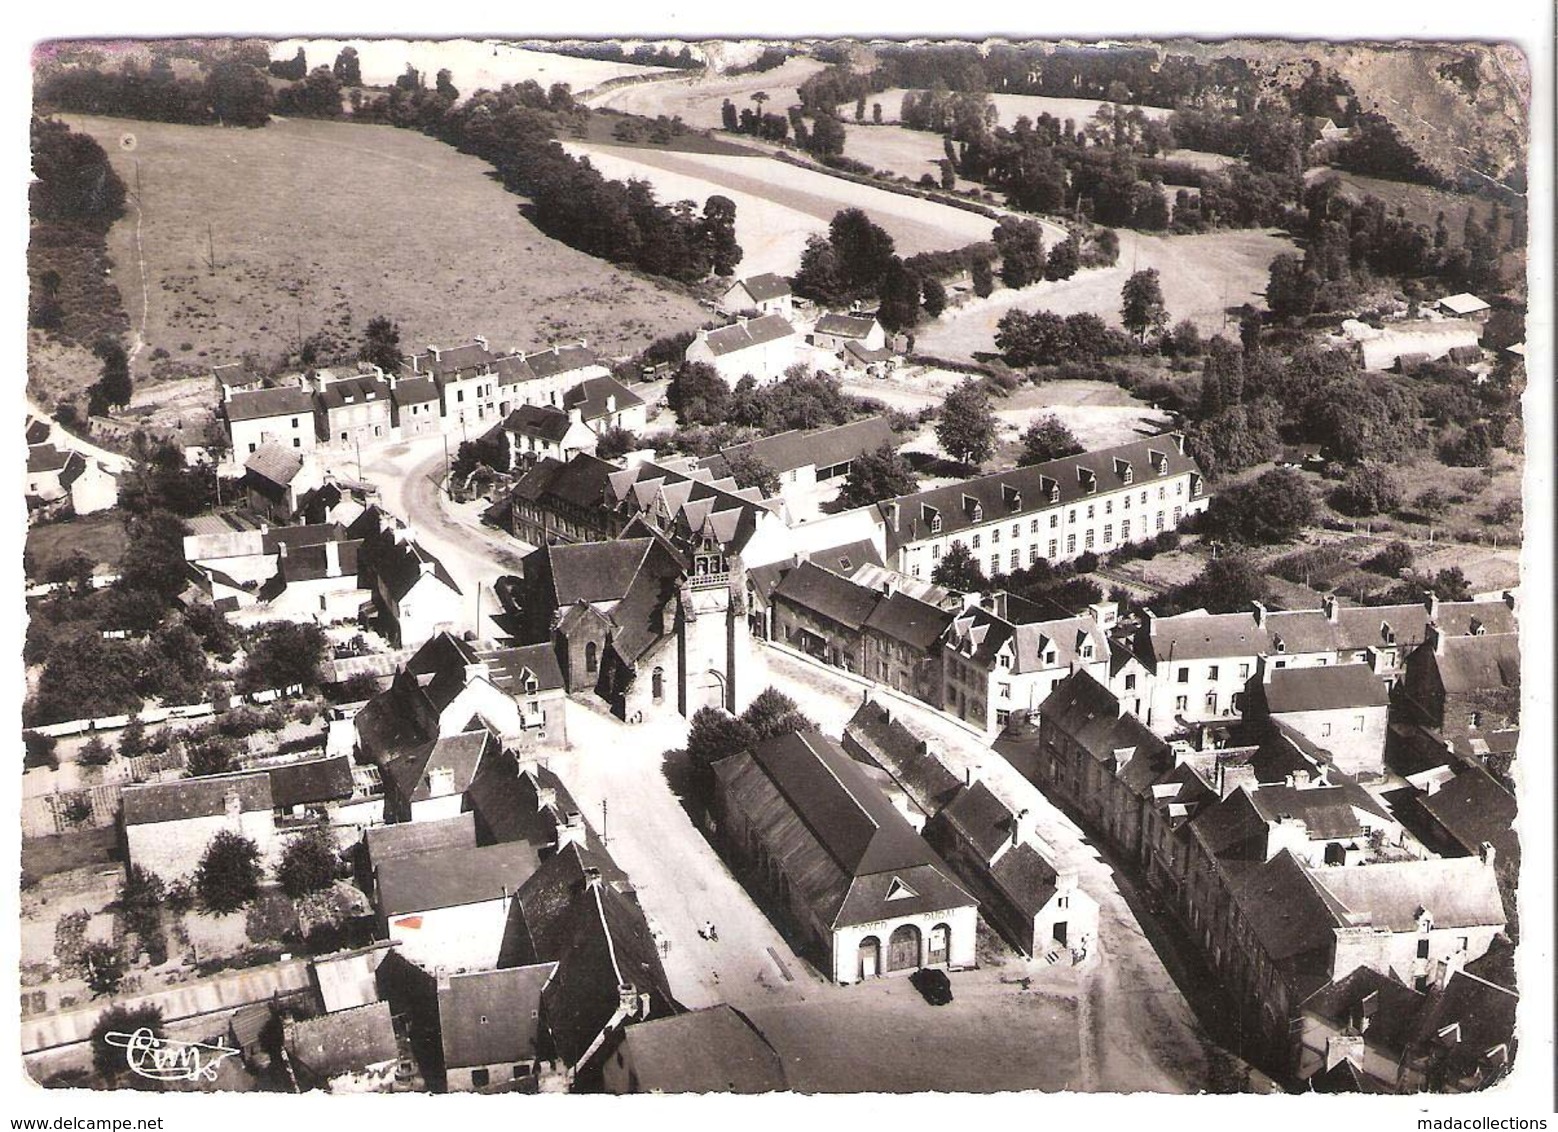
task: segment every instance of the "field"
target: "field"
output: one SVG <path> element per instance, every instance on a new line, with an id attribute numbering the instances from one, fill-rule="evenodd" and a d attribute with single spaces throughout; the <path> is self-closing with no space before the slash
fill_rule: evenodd
<path id="1" fill-rule="evenodd" d="M 569 143 L 565 147 L 575 155 L 586 155 L 606 175 L 615 178 L 635 177 L 651 182 L 661 202 L 690 199 L 702 204 L 710 194 L 723 194 L 737 203 L 737 237 L 745 253 L 737 271 L 744 276 L 769 271 L 789 275 L 797 269 L 807 236 L 824 233 L 835 212 L 848 207 L 861 207 L 894 238 L 899 255 L 954 248 L 989 238 L 994 223 L 981 215 L 930 201 L 892 193 L 766 158 L 711 155 Z"/>
<path id="2" fill-rule="evenodd" d="M 917 330 L 917 350 L 940 357 L 967 359 L 977 353 L 993 351 L 996 324 L 1009 309 L 1046 310 L 1063 315 L 1090 311 L 1119 326 L 1120 290 L 1133 270 L 1158 269 L 1171 324 L 1188 317 L 1205 333 L 1237 332 L 1225 325 L 1225 310 L 1249 301 L 1261 304 L 1271 258 L 1292 244 L 1275 233 L 1250 230 L 1170 237 L 1150 236 L 1121 229 L 1121 255 L 1114 268 L 1083 270 L 1068 281 L 1038 283 L 1018 291 L 998 290 L 987 300 L 969 299 Z"/>
<path id="3" fill-rule="evenodd" d="M 1020 115 L 1035 120 L 1044 112 L 1060 120 L 1072 119 L 1077 130 L 1083 127 L 1104 103 L 1098 100 L 1065 98 L 1027 95 L 991 94 L 990 99 L 998 114 L 997 126 L 1011 128 Z M 892 88 L 867 98 L 867 114 L 872 102 L 882 104 L 884 124 L 899 122 L 903 98 L 909 91 L 904 88 Z M 1166 119 L 1173 111 L 1166 108 L 1143 106 L 1142 110 L 1149 119 Z M 847 128 L 853 119 L 853 103 L 839 109 Z"/>
<path id="4" fill-rule="evenodd" d="M 109 248 L 133 326 L 146 328 L 134 372 L 145 377 L 166 351 L 163 368 L 199 372 L 251 350 L 267 361 L 281 358 L 302 339 L 321 333 L 353 349 L 367 320 L 384 312 L 395 318 L 407 349 L 429 342 L 453 343 L 484 333 L 496 348 L 538 348 L 557 340 L 583 337 L 607 354 L 636 350 L 662 334 L 698 324 L 703 314 L 694 300 L 624 273 L 540 234 L 519 212 L 520 199 L 502 189 L 484 163 L 413 131 L 344 123 L 289 121 L 250 131 L 71 116 L 68 121 L 102 141 L 128 186 L 141 185 L 142 215 L 132 210 L 109 234 Z M 133 153 L 122 149 L 118 140 L 129 131 L 137 137 Z M 137 242 L 144 257 L 146 292 L 137 271 Z"/>
<path id="5" fill-rule="evenodd" d="M 128 542 L 119 512 L 101 512 L 96 514 L 75 518 L 65 522 L 34 526 L 26 532 L 26 549 L 33 557 L 37 576 L 43 576 L 51 565 L 69 558 L 74 553 L 81 552 L 95 565 L 105 565 L 116 571 Z"/>
<path id="6" fill-rule="evenodd" d="M 1383 179 L 1325 167 L 1316 167 L 1306 171 L 1305 180 L 1309 185 L 1330 175 L 1338 179 L 1344 188 L 1361 200 L 1364 195 L 1373 195 L 1384 202 L 1389 213 L 1394 214 L 1398 208 L 1404 207 L 1409 220 L 1432 228 L 1441 210 L 1445 215 L 1451 246 L 1458 246 L 1462 243 L 1465 218 L 1468 211 L 1475 211 L 1479 222 L 1485 222 L 1491 213 L 1492 203 L 1466 194 L 1448 192 L 1425 185 Z"/>
<path id="7" fill-rule="evenodd" d="M 1237 158 L 1222 154 L 1186 149 L 1175 149 L 1163 154 L 1163 160 L 1189 165 L 1201 170 L 1216 171 L 1236 162 Z"/>
<path id="8" fill-rule="evenodd" d="M 503 83 L 517 84 L 533 79 L 545 89 L 558 82 L 567 83 L 576 94 L 611 79 L 629 75 L 665 73 L 665 68 L 579 58 L 521 48 L 492 40 L 323 39 L 290 39 L 273 45 L 272 58 L 290 60 L 301 46 L 311 67 L 331 64 L 344 45 L 356 49 L 365 85 L 390 86 L 411 64 L 426 78 L 430 87 L 439 69 L 450 69 L 452 82 L 465 98 L 479 89 L 498 90 Z"/>
<path id="9" fill-rule="evenodd" d="M 931 132 L 912 130 L 896 125 L 863 125 L 847 120 L 845 156 L 884 171 L 918 180 L 922 174 L 931 174 L 940 186 L 939 162 L 945 157 L 942 136 Z M 960 189 L 979 188 L 978 183 L 959 177 L 956 187 Z"/>
<path id="10" fill-rule="evenodd" d="M 762 105 L 766 112 L 783 114 L 789 106 L 798 103 L 797 85 L 824 68 L 823 64 L 813 59 L 794 57 L 772 71 L 742 76 L 696 76 L 621 87 L 585 99 L 593 107 L 605 107 L 653 118 L 659 115 L 679 117 L 694 127 L 718 129 L 722 127 L 721 106 L 727 98 L 739 108 L 757 108 L 750 95 L 765 92 L 769 97 Z"/>

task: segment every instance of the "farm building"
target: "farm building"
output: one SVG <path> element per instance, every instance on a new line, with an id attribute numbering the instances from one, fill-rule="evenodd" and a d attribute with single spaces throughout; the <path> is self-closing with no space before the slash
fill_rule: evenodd
<path id="1" fill-rule="evenodd" d="M 1472 319 L 1483 321 L 1488 317 L 1492 308 L 1486 301 L 1475 295 L 1467 293 L 1460 293 L 1440 299 L 1436 305 L 1439 310 L 1449 317 Z"/>
<path id="2" fill-rule="evenodd" d="M 1358 353 L 1366 370 L 1382 371 L 1446 357 L 1459 348 L 1468 348 L 1480 354 L 1480 328 L 1475 322 L 1461 319 L 1441 319 L 1392 324 L 1383 328 L 1375 328 L 1354 320 L 1347 320 L 1342 325 L 1343 334 Z"/>
<path id="3" fill-rule="evenodd" d="M 719 308 L 733 315 L 753 311 L 761 315 L 776 314 L 786 319 L 792 317 L 792 292 L 788 281 L 782 277 L 772 273 L 763 273 L 734 283 L 721 298 Z"/>
<path id="4" fill-rule="evenodd" d="M 811 343 L 817 347 L 834 353 L 844 350 L 852 344 L 866 351 L 880 351 L 886 348 L 886 333 L 873 315 L 839 314 L 825 314 L 817 322 L 811 335 Z"/>
<path id="5" fill-rule="evenodd" d="M 700 330 L 697 339 L 688 346 L 684 356 L 687 362 L 700 362 L 712 366 L 728 384 L 734 387 L 744 376 L 751 375 L 761 384 L 778 380 L 796 360 L 796 350 L 800 340 L 793 326 L 782 315 L 771 314 L 752 319 L 741 316 L 735 323 L 712 331 Z"/>

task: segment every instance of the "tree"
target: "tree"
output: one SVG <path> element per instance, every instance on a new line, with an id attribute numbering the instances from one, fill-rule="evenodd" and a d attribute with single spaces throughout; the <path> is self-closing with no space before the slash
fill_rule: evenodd
<path id="1" fill-rule="evenodd" d="M 24 768 L 57 768 L 58 762 L 55 752 L 58 739 L 34 730 L 25 730 L 23 734 L 24 752 Z"/>
<path id="2" fill-rule="evenodd" d="M 1314 520 L 1316 508 L 1313 492 L 1300 473 L 1290 469 L 1274 469 L 1264 473 L 1255 481 L 1227 488 L 1214 497 L 1206 518 L 1209 528 L 1229 538 L 1253 544 L 1281 542 L 1292 537 Z"/>
<path id="3" fill-rule="evenodd" d="M 1403 490 L 1400 478 L 1388 465 L 1370 462 L 1352 468 L 1340 485 L 1333 490 L 1330 496 L 1331 504 L 1346 515 L 1365 516 L 1397 510 L 1403 503 Z"/>
<path id="4" fill-rule="evenodd" d="M 721 423 L 728 419 L 731 390 L 722 377 L 712 366 L 701 362 L 684 362 L 676 371 L 666 390 L 666 403 L 674 411 L 681 426 Z"/>
<path id="5" fill-rule="evenodd" d="M 1044 279 L 1052 281 L 1070 279 L 1080 267 L 1081 250 L 1079 237 L 1074 231 L 1062 242 L 1050 250 L 1044 270 Z"/>
<path id="6" fill-rule="evenodd" d="M 35 221 L 81 227 L 94 232 L 104 232 L 123 215 L 127 193 L 125 185 L 113 169 L 103 148 L 90 135 L 72 131 L 64 122 L 34 116 L 31 122 L 32 164 L 34 179 L 28 189 L 29 213 Z M 45 282 L 45 292 L 53 294 Z"/>
<path id="7" fill-rule="evenodd" d="M 638 436 L 628 429 L 618 426 L 614 426 L 602 431 L 597 442 L 596 456 L 605 460 L 614 460 L 640 447 L 641 442 Z"/>
<path id="8" fill-rule="evenodd" d="M 239 748 L 236 739 L 218 734 L 209 734 L 185 741 L 184 750 L 187 776 L 193 778 L 227 774 L 236 769 Z"/>
<path id="9" fill-rule="evenodd" d="M 925 276 L 921 283 L 922 301 L 925 312 L 930 318 L 937 318 L 945 310 L 947 303 L 947 294 L 945 286 L 942 281 L 934 276 Z"/>
<path id="10" fill-rule="evenodd" d="M 728 451 L 724 454 L 728 471 L 740 488 L 757 487 L 766 498 L 778 495 L 781 489 L 781 482 L 778 473 L 768 464 L 759 457 L 747 451 Z"/>
<path id="11" fill-rule="evenodd" d="M 100 767 L 108 764 L 113 759 L 113 749 L 98 735 L 94 734 L 83 746 L 78 754 L 78 762 L 90 766 L 96 766 Z"/>
<path id="12" fill-rule="evenodd" d="M 291 60 L 274 60 L 269 63 L 268 72 L 278 78 L 295 81 L 302 80 L 308 73 L 307 61 L 304 49 L 300 46 Z"/>
<path id="13" fill-rule="evenodd" d="M 452 83 L 452 73 L 447 69 L 440 69 L 437 73 L 435 79 L 435 93 L 451 102 L 458 100 L 459 93 Z"/>
<path id="14" fill-rule="evenodd" d="M 1263 572 L 1248 556 L 1236 554 L 1226 554 L 1208 562 L 1200 574 L 1180 590 L 1179 603 L 1187 608 L 1203 608 L 1212 613 L 1238 612 L 1249 609 L 1251 602 L 1265 599 L 1267 587 Z"/>
<path id="15" fill-rule="evenodd" d="M 880 102 L 873 102 L 872 107 L 872 119 L 874 124 L 881 124 L 882 120 L 882 108 Z"/>
<path id="16" fill-rule="evenodd" d="M 195 887 L 203 907 L 217 914 L 231 913 L 245 906 L 257 895 L 262 874 L 259 848 L 252 840 L 230 830 L 221 830 L 210 841 L 195 872 Z"/>
<path id="17" fill-rule="evenodd" d="M 133 380 L 130 373 L 128 356 L 122 345 L 115 339 L 103 336 L 93 345 L 93 353 L 101 362 L 100 378 L 89 390 L 89 411 L 97 415 L 109 408 L 128 405 L 133 391 Z"/>
<path id="18" fill-rule="evenodd" d="M 712 801 L 714 781 L 712 767 L 717 761 L 751 749 L 757 740 L 749 724 L 717 708 L 704 706 L 696 712 L 690 722 L 686 751 L 690 767 L 693 794 L 705 803 Z"/>
<path id="19" fill-rule="evenodd" d="M 843 155 L 846 143 L 846 133 L 844 125 L 834 116 L 827 114 L 820 114 L 814 117 L 808 147 L 809 151 L 820 157 Z"/>
<path id="20" fill-rule="evenodd" d="M 879 303 L 877 318 L 886 330 L 894 333 L 912 328 L 919 322 L 921 298 L 921 282 L 919 276 L 906 268 L 900 258 L 893 256 L 878 283 Z"/>
<path id="21" fill-rule="evenodd" d="M 146 752 L 145 725 L 139 714 L 132 714 L 120 735 L 118 751 L 121 757 L 128 758 L 138 757 Z"/>
<path id="22" fill-rule="evenodd" d="M 1022 220 L 1012 217 L 1003 217 L 991 235 L 1002 261 L 1001 280 L 1009 288 L 1020 288 L 1043 278 L 1046 265 L 1042 226 L 1036 221 Z"/>
<path id="23" fill-rule="evenodd" d="M 212 64 L 205 81 L 205 97 L 217 119 L 228 125 L 251 127 L 263 127 L 268 121 L 273 99 L 272 89 L 266 75 L 236 54 Z"/>
<path id="24" fill-rule="evenodd" d="M 165 1036 L 162 1012 L 157 1006 L 148 1004 L 130 1008 L 123 1005 L 111 1006 L 101 1014 L 92 1029 L 90 1038 L 93 1066 L 96 1072 L 110 1083 L 118 1083 L 122 1075 L 124 1084 L 137 1089 L 156 1089 L 161 1087 L 155 1081 L 130 1072 L 123 1036 L 111 1043 L 109 1035 L 129 1036 L 146 1029 L 155 1039 Z"/>
<path id="25" fill-rule="evenodd" d="M 773 687 L 769 687 L 755 697 L 740 717 L 743 724 L 750 729 L 754 742 L 760 743 L 768 739 L 794 732 L 814 729 L 816 725 L 802 713 L 792 698 Z"/>
<path id="26" fill-rule="evenodd" d="M 277 868 L 277 879 L 286 894 L 296 899 L 327 888 L 334 882 L 339 865 L 339 857 L 333 836 L 327 827 L 318 827 L 298 836 L 288 843 Z"/>
<path id="27" fill-rule="evenodd" d="M 1464 467 L 1486 467 L 1491 461 L 1493 448 L 1491 431 L 1487 423 L 1479 421 L 1471 425 L 1458 435 L 1442 444 L 1440 454 L 1446 464 Z"/>
<path id="28" fill-rule="evenodd" d="M 736 239 L 736 204 L 728 197 L 721 195 L 711 195 L 705 203 L 701 225 L 701 234 L 715 274 L 722 277 L 730 277 L 743 257 L 743 250 Z"/>
<path id="29" fill-rule="evenodd" d="M 1132 274 L 1122 288 L 1122 325 L 1144 343 L 1149 332 L 1155 335 L 1161 332 L 1169 318 L 1164 304 L 1159 275 L 1157 269 L 1145 269 Z"/>
<path id="30" fill-rule="evenodd" d="M 874 451 L 862 454 L 851 461 L 851 469 L 837 497 L 839 504 L 846 509 L 865 506 L 912 493 L 918 489 L 917 477 L 908 463 L 890 444 L 884 444 Z"/>
<path id="31" fill-rule="evenodd" d="M 239 690 L 284 689 L 293 686 L 315 687 L 319 684 L 321 667 L 329 648 L 329 642 L 319 625 L 279 621 L 264 626 L 259 637 L 249 649 L 244 668 L 238 679 Z"/>
<path id="32" fill-rule="evenodd" d="M 1378 552 L 1361 563 L 1363 568 L 1392 578 L 1398 577 L 1413 566 L 1415 559 L 1415 554 L 1410 544 L 1400 540 L 1393 540 Z"/>
<path id="33" fill-rule="evenodd" d="M 95 941 L 87 944 L 82 948 L 80 956 L 86 982 L 95 995 L 110 995 L 117 991 L 126 971 L 126 966 L 120 949 L 110 942 Z"/>
<path id="34" fill-rule="evenodd" d="M 1080 453 L 1086 450 L 1075 435 L 1056 414 L 1048 414 L 1034 421 L 1024 432 L 1021 439 L 1023 447 L 1017 459 L 1018 466 L 1030 466 Z"/>
<path id="35" fill-rule="evenodd" d="M 343 87 L 359 87 L 363 84 L 358 53 L 354 48 L 345 45 L 338 54 L 332 67 L 334 75 Z"/>
<path id="36" fill-rule="evenodd" d="M 993 292 L 994 281 L 992 269 L 989 260 L 977 259 L 971 266 L 971 277 L 974 293 L 981 298 L 989 297 Z"/>
<path id="37" fill-rule="evenodd" d="M 724 130 L 734 133 L 739 131 L 739 123 L 737 107 L 727 97 L 723 102 L 721 108 L 722 126 Z"/>
<path id="38" fill-rule="evenodd" d="M 1066 321 L 1052 312 L 1036 311 L 1030 314 L 1014 308 L 1001 317 L 997 324 L 995 343 L 1006 363 L 1013 366 L 1054 365 L 1064 360 L 1070 352 L 1072 344 Z"/>
<path id="39" fill-rule="evenodd" d="M 832 246 L 836 259 L 839 284 L 849 298 L 875 294 L 879 283 L 888 269 L 894 257 L 895 246 L 892 237 L 883 229 L 872 222 L 864 211 L 858 208 L 840 210 L 830 222 L 828 242 Z"/>
<path id="40" fill-rule="evenodd" d="M 969 549 L 961 540 L 954 540 L 946 553 L 942 555 L 931 575 L 931 581 L 935 584 L 960 593 L 985 592 L 991 584 Z"/>
<path id="41" fill-rule="evenodd" d="M 389 317 L 381 315 L 370 319 L 365 328 L 363 341 L 358 353 L 359 360 L 371 363 L 387 373 L 396 373 L 402 360 L 399 329 Z"/>
<path id="42" fill-rule="evenodd" d="M 996 419 L 987 395 L 981 384 L 969 378 L 945 397 L 936 425 L 936 436 L 941 447 L 954 459 L 969 465 L 980 464 L 993 453 L 996 435 Z"/>
<path id="43" fill-rule="evenodd" d="M 1306 273 L 1301 259 L 1293 253 L 1282 253 L 1275 257 L 1270 266 L 1266 293 L 1267 305 L 1275 317 L 1284 319 L 1304 317 L 1314 311 L 1320 280 L 1314 273 Z"/>

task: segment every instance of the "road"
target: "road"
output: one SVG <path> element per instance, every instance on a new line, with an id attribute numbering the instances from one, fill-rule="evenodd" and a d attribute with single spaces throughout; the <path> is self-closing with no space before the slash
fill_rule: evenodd
<path id="1" fill-rule="evenodd" d="M 50 414 L 28 398 L 25 402 L 30 424 L 32 418 L 46 424 L 50 430 L 46 442 L 62 450 L 74 451 L 100 462 L 110 472 L 121 474 L 134 465 L 134 460 L 127 456 L 100 447 L 67 431 L 51 418 Z"/>

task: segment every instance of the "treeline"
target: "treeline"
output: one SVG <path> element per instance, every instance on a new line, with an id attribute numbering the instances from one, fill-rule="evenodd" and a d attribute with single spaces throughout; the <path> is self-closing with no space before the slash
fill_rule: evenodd
<path id="1" fill-rule="evenodd" d="M 770 45 L 765 47 L 761 53 L 753 62 L 727 69 L 724 73 L 728 76 L 739 76 L 770 71 L 784 64 L 791 57 L 791 49 L 775 45 Z"/>
<path id="2" fill-rule="evenodd" d="M 39 107 L 52 110 L 198 125 L 264 126 L 275 103 L 272 88 L 264 72 L 241 56 L 233 55 L 214 60 L 203 79 L 179 79 L 166 59 L 158 60 L 144 71 L 132 62 L 115 72 L 86 67 L 63 68 L 45 74 L 39 80 L 34 94 Z"/>
<path id="3" fill-rule="evenodd" d="M 691 70 L 701 69 L 706 65 L 695 57 L 686 45 L 674 53 L 665 47 L 643 44 L 626 53 L 619 44 L 612 42 L 592 42 L 580 44 L 547 44 L 545 51 L 574 57 L 613 62 L 623 62 L 646 66 Z"/>

